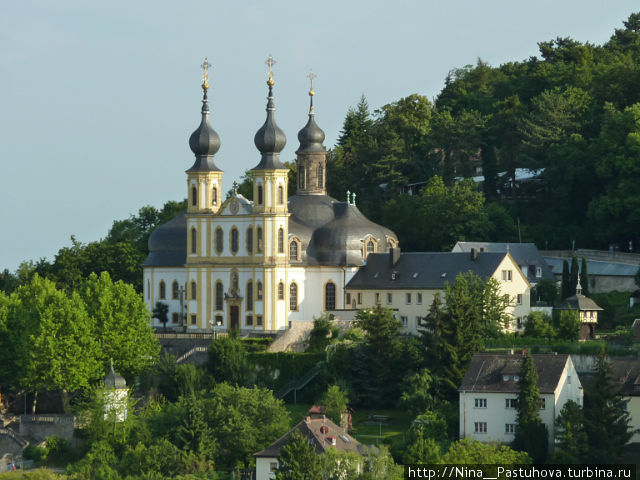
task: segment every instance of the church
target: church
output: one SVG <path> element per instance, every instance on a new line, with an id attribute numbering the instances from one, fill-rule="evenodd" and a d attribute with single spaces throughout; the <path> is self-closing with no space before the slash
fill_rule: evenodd
<path id="1" fill-rule="evenodd" d="M 355 206 L 355 194 L 341 202 L 326 194 L 327 152 L 323 144 L 325 134 L 315 122 L 313 103 L 313 75 L 311 75 L 310 104 L 307 123 L 298 133 L 299 147 L 296 152 L 297 192 L 289 197 L 287 190 L 289 169 L 280 161 L 280 153 L 286 145 L 286 136 L 275 122 L 273 59 L 269 56 L 268 93 L 265 122 L 255 134 L 254 141 L 260 158 L 252 169 L 253 202 L 239 194 L 234 186 L 232 194 L 223 200 L 223 170 L 219 168 L 215 156 L 222 142 L 209 120 L 207 60 L 204 65 L 201 123 L 189 138 L 189 145 L 195 157 L 193 165 L 186 171 L 188 208 L 185 212 L 155 230 L 149 238 L 149 254 L 143 264 L 144 298 L 151 312 L 158 301 L 169 305 L 169 327 L 183 327 L 192 332 L 235 329 L 247 333 L 267 333 L 285 329 L 296 321 L 310 321 L 324 312 L 348 308 L 345 304 L 345 287 L 369 254 L 387 251 L 398 246 L 398 239 L 393 232 L 368 220 Z M 163 326 L 155 317 L 152 326 Z"/>

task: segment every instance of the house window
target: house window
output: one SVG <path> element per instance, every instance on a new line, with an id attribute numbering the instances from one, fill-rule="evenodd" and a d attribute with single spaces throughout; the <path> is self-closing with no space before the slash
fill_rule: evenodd
<path id="1" fill-rule="evenodd" d="M 569 374 L 567 377 L 567 384 L 571 384 L 571 377 Z"/>
<path id="2" fill-rule="evenodd" d="M 521 294 L 517 294 L 517 299 L 516 304 L 518 305 L 522 305 L 522 303 L 523 295 Z"/>
<path id="3" fill-rule="evenodd" d="M 517 328 L 520 329 L 522 328 L 523 322 L 523 318 L 521 317 L 517 317 Z"/>
<path id="4" fill-rule="evenodd" d="M 218 227 L 215 232 L 215 251 L 220 255 L 223 251 L 223 230 L 219 227 Z"/>
<path id="5" fill-rule="evenodd" d="M 419 326 L 422 324 L 422 317 L 420 316 L 416 316 L 415 319 L 416 325 Z"/>
<path id="6" fill-rule="evenodd" d="M 475 398 L 474 401 L 474 407 L 477 408 L 487 408 L 487 399 L 485 398 Z"/>
<path id="7" fill-rule="evenodd" d="M 246 318 L 246 325 L 248 326 L 252 326 L 253 324 L 253 316 L 251 315 L 247 315 Z"/>
<path id="8" fill-rule="evenodd" d="M 252 311 L 253 309 L 253 284 L 250 280 L 247 285 L 246 292 L 246 305 L 247 311 Z"/>
<path id="9" fill-rule="evenodd" d="M 519 375 L 514 375 L 513 377 L 513 381 L 515 382 L 519 382 Z"/>
<path id="10" fill-rule="evenodd" d="M 278 233 L 278 251 L 279 255 L 284 253 L 284 230 L 283 228 L 279 228 Z"/>
<path id="11" fill-rule="evenodd" d="M 402 327 L 407 328 L 408 326 L 408 317 L 406 316 L 401 316 Z"/>
<path id="12" fill-rule="evenodd" d="M 262 300 L 263 298 L 263 287 L 262 282 L 258 281 L 257 284 L 257 300 Z"/>
<path id="13" fill-rule="evenodd" d="M 298 288 L 296 283 L 291 283 L 290 288 L 290 296 L 289 300 L 290 302 L 290 306 L 289 306 L 291 311 L 297 311 L 298 309 Z"/>
<path id="14" fill-rule="evenodd" d="M 278 300 L 284 300 L 284 286 L 283 282 L 279 282 L 278 287 Z"/>
<path id="15" fill-rule="evenodd" d="M 257 251 L 258 253 L 262 253 L 263 249 L 263 238 L 262 229 L 263 228 L 259 227 L 257 229 Z"/>
<path id="16" fill-rule="evenodd" d="M 216 315 L 215 318 L 215 325 L 218 326 L 222 326 L 223 324 L 223 317 L 220 315 Z"/>
<path id="17" fill-rule="evenodd" d="M 239 246 L 239 233 L 236 227 L 233 227 L 231 231 L 231 249 L 234 254 L 238 252 Z"/>
<path id="18" fill-rule="evenodd" d="M 215 187 L 213 187 L 211 191 L 212 193 L 212 205 L 217 205 L 217 188 Z"/>
<path id="19" fill-rule="evenodd" d="M 349 305 L 351 304 L 351 293 L 346 293 L 346 304 Z"/>
<path id="20" fill-rule="evenodd" d="M 253 228 L 249 227 L 246 232 L 246 248 L 247 252 L 251 254 L 253 251 Z"/>
<path id="21" fill-rule="evenodd" d="M 166 297 L 166 286 L 164 281 L 161 281 L 159 285 L 159 298 L 161 299 L 165 299 Z"/>
<path id="22" fill-rule="evenodd" d="M 192 228 L 191 231 L 191 253 L 196 253 L 197 251 L 197 232 L 195 228 Z"/>
<path id="23" fill-rule="evenodd" d="M 299 166 L 298 171 L 298 186 L 301 190 L 306 188 L 306 176 L 305 167 L 303 166 Z"/>
<path id="24" fill-rule="evenodd" d="M 324 180 L 324 174 L 323 167 L 322 165 L 318 165 L 317 170 L 317 186 L 318 190 L 323 188 Z"/>
<path id="25" fill-rule="evenodd" d="M 511 423 L 507 423 L 506 425 L 505 423 L 505 434 L 515 434 L 515 432 L 516 424 Z"/>
<path id="26" fill-rule="evenodd" d="M 334 283 L 330 282 L 325 285 L 325 310 L 336 310 L 336 287 Z"/>
<path id="27" fill-rule="evenodd" d="M 263 324 L 263 316 L 261 315 L 257 315 L 256 318 L 256 325 L 258 326 L 262 326 Z"/>
<path id="28" fill-rule="evenodd" d="M 515 398 L 509 398 L 505 399 L 505 408 L 508 409 L 516 409 L 517 407 L 517 399 Z"/>
<path id="29" fill-rule="evenodd" d="M 546 399 L 542 397 L 540 397 L 541 405 L 540 409 L 543 410 L 546 408 Z"/>
<path id="30" fill-rule="evenodd" d="M 381 293 L 375 293 L 375 302 L 376 304 L 380 304 L 381 303 L 380 294 Z"/>
<path id="31" fill-rule="evenodd" d="M 284 202 L 284 190 L 283 186 L 278 186 L 278 204 L 282 205 Z"/>
<path id="32" fill-rule="evenodd" d="M 542 268 L 540 267 L 536 267 L 536 278 L 541 278 L 542 276 Z"/>
<path id="33" fill-rule="evenodd" d="M 512 270 L 502 270 L 502 280 L 505 281 L 512 281 Z"/>
<path id="34" fill-rule="evenodd" d="M 217 281 L 215 288 L 215 310 L 219 311 L 223 310 L 223 287 L 222 282 Z"/>
<path id="35" fill-rule="evenodd" d="M 172 313 L 172 322 L 173 324 L 177 324 L 179 319 L 179 314 L 177 313 Z"/>
<path id="36" fill-rule="evenodd" d="M 357 294 L 357 304 L 360 305 L 362 304 L 362 294 L 363 293 L 359 292 Z"/>
<path id="37" fill-rule="evenodd" d="M 298 243 L 295 241 L 291 241 L 289 247 L 289 254 L 290 260 L 298 261 Z"/>
<path id="38" fill-rule="evenodd" d="M 487 433 L 487 422 L 474 422 L 474 432 L 477 433 Z"/>
<path id="39" fill-rule="evenodd" d="M 406 304 L 411 304 L 412 302 L 412 294 L 410 293 L 406 293 Z"/>
<path id="40" fill-rule="evenodd" d="M 420 305 L 421 305 L 423 300 L 422 297 L 422 293 L 417 293 L 417 304 Z"/>
<path id="41" fill-rule="evenodd" d="M 196 283 L 197 282 L 193 281 L 191 283 L 191 299 L 194 300 L 197 298 L 197 288 Z"/>
<path id="42" fill-rule="evenodd" d="M 178 282 L 174 280 L 173 284 L 172 285 L 172 299 L 177 300 L 179 299 L 179 286 Z"/>
<path id="43" fill-rule="evenodd" d="M 197 323 L 197 315 L 193 314 L 191 316 L 191 325 L 196 325 Z"/>
<path id="44" fill-rule="evenodd" d="M 278 465 L 278 463 L 276 462 L 270 462 L 269 466 L 270 470 L 269 470 L 271 473 L 276 472 Z"/>
<path id="45" fill-rule="evenodd" d="M 257 197 L 259 206 L 260 205 L 262 205 L 263 201 L 263 189 L 262 185 L 259 185 L 257 189 L 258 193 Z"/>
<path id="46" fill-rule="evenodd" d="M 393 300 L 393 298 L 392 293 L 387 293 L 387 304 L 392 304 Z"/>
<path id="47" fill-rule="evenodd" d="M 191 190 L 192 194 L 192 205 L 195 206 L 197 205 L 197 189 L 194 185 Z"/>

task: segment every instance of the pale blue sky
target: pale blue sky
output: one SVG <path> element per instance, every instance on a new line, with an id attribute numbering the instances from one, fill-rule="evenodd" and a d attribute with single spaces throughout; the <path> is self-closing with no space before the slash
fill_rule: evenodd
<path id="1" fill-rule="evenodd" d="M 537 55 L 537 42 L 564 36 L 602 44 L 639 5 L 633 1 L 537 1 L 489 0 L 485 1 L 329 0 L 321 2 L 289 1 L 140 1 L 22 0 L 3 3 L 0 16 L 0 236 L 0 268 L 14 270 L 23 259 L 52 258 L 59 248 L 70 245 L 70 234 L 85 243 L 105 236 L 113 220 L 126 218 L 145 204 L 161 207 L 165 201 L 185 198 L 185 171 L 194 161 L 188 146 L 188 135 L 199 125 L 201 64 L 206 55 L 213 66 L 210 95 L 212 123 L 223 141 L 215 163 L 224 170 L 225 189 L 260 160 L 252 138 L 265 119 L 266 69 L 264 62 L 270 52 L 275 58 L 276 119 L 289 139 L 281 158 L 292 161 L 297 144 L 296 133 L 305 124 L 308 105 L 308 72 L 311 67 L 318 76 L 315 82 L 316 119 L 327 135 L 326 146 L 333 146 L 347 110 L 364 93 L 373 109 L 412 93 L 436 97 L 449 70 L 475 63 L 478 56 L 493 66 Z"/>

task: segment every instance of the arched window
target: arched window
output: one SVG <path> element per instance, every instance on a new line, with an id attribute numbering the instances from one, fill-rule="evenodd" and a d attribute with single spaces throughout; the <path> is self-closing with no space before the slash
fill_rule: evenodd
<path id="1" fill-rule="evenodd" d="M 263 201 L 263 189 L 262 185 L 260 185 L 256 188 L 258 188 L 258 204 L 261 205 L 262 205 Z"/>
<path id="2" fill-rule="evenodd" d="M 192 198 L 192 205 L 195 206 L 197 205 L 197 189 L 194 185 L 191 190 Z"/>
<path id="3" fill-rule="evenodd" d="M 262 253 L 263 249 L 263 240 L 262 229 L 263 228 L 259 227 L 257 229 L 257 251 L 258 253 Z"/>
<path id="4" fill-rule="evenodd" d="M 278 204 L 282 205 L 284 202 L 284 189 L 282 185 L 278 186 Z"/>
<path id="5" fill-rule="evenodd" d="M 150 297 L 150 282 L 151 281 L 147 280 L 147 298 L 149 301 Z"/>
<path id="6" fill-rule="evenodd" d="M 196 253 L 197 251 L 197 232 L 195 228 L 192 228 L 191 231 L 191 253 Z"/>
<path id="7" fill-rule="evenodd" d="M 248 254 L 253 252 L 253 228 L 249 227 L 247 230 L 246 246 Z"/>
<path id="8" fill-rule="evenodd" d="M 303 166 L 299 166 L 298 169 L 298 187 L 303 190 L 306 186 L 306 176 L 305 167 Z"/>
<path id="9" fill-rule="evenodd" d="M 298 254 L 298 243 L 295 241 L 291 241 L 289 247 L 289 253 L 290 261 L 296 261 L 299 259 Z"/>
<path id="10" fill-rule="evenodd" d="M 284 230 L 283 228 L 279 228 L 278 233 L 278 253 L 284 253 Z"/>
<path id="11" fill-rule="evenodd" d="M 283 282 L 280 282 L 278 285 L 278 300 L 284 300 L 284 286 Z"/>
<path id="12" fill-rule="evenodd" d="M 262 300 L 263 298 L 263 285 L 261 281 L 258 281 L 257 284 L 257 300 Z"/>
<path id="13" fill-rule="evenodd" d="M 367 255 L 371 253 L 375 253 L 375 245 L 374 241 L 370 239 L 370 240 L 367 241 L 366 247 L 366 251 Z"/>
<path id="14" fill-rule="evenodd" d="M 289 306 L 291 311 L 297 311 L 298 309 L 298 288 L 296 283 L 291 283 L 290 286 L 290 296 L 289 298 L 290 304 Z"/>
<path id="15" fill-rule="evenodd" d="M 197 298 L 197 286 L 195 281 L 192 281 L 191 284 L 191 299 L 194 300 Z"/>
<path id="16" fill-rule="evenodd" d="M 330 282 L 325 285 L 325 310 L 336 310 L 336 285 L 332 282 Z"/>
<path id="17" fill-rule="evenodd" d="M 247 311 L 252 311 L 253 309 L 253 284 L 251 281 L 247 284 L 246 297 L 246 305 Z"/>
<path id="18" fill-rule="evenodd" d="M 238 252 L 239 246 L 239 233 L 236 227 L 233 227 L 231 231 L 231 250 L 234 254 Z"/>
<path id="19" fill-rule="evenodd" d="M 317 188 L 320 189 L 325 188 L 323 187 L 324 181 L 324 174 L 323 167 L 322 165 L 318 165 L 317 170 Z"/>
<path id="20" fill-rule="evenodd" d="M 175 279 L 172 285 L 172 299 L 176 300 L 179 299 L 179 285 L 177 281 Z"/>
<path id="21" fill-rule="evenodd" d="M 219 311 L 223 310 L 223 286 L 222 282 L 218 281 L 215 286 L 215 310 Z"/>
<path id="22" fill-rule="evenodd" d="M 220 255 L 223 251 L 223 232 L 222 228 L 218 227 L 215 232 L 215 251 Z"/>
<path id="23" fill-rule="evenodd" d="M 159 285 L 159 298 L 161 299 L 165 299 L 166 297 L 166 285 L 164 281 L 161 281 Z"/>
<path id="24" fill-rule="evenodd" d="M 218 188 L 214 187 L 212 189 L 212 205 L 217 205 L 217 189 Z"/>

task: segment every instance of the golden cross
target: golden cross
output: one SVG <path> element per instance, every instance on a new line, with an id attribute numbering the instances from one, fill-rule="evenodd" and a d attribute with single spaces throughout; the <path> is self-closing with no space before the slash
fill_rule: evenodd
<path id="1" fill-rule="evenodd" d="M 205 59 L 201 67 L 204 71 L 203 76 L 203 82 L 202 86 L 205 90 L 209 88 L 209 81 L 208 83 L 209 78 L 208 69 L 212 66 L 208 61 L 207 57 L 205 57 Z"/>
<path id="2" fill-rule="evenodd" d="M 266 62 L 264 63 L 269 66 L 268 76 L 270 81 L 273 81 L 273 64 L 274 66 L 276 62 L 273 58 L 271 54 L 269 54 L 269 56 Z"/>
<path id="3" fill-rule="evenodd" d="M 306 77 L 310 79 L 310 90 L 309 94 L 312 95 L 314 94 L 313 87 L 313 82 L 314 78 L 317 78 L 317 75 L 312 72 L 314 71 L 310 70 L 310 74 Z"/>

